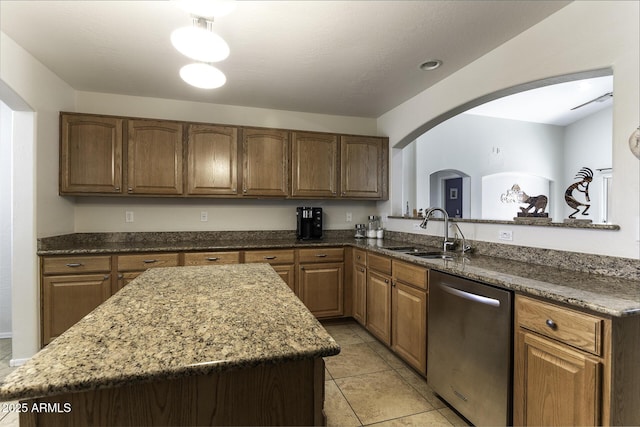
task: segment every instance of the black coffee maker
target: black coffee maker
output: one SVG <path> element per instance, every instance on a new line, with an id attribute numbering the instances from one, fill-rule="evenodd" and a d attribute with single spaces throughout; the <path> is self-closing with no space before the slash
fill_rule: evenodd
<path id="1" fill-rule="evenodd" d="M 316 207 L 296 207 L 297 226 L 296 235 L 298 240 L 321 239 L 323 236 L 323 228 L 322 224 L 323 218 L 322 208 Z"/>

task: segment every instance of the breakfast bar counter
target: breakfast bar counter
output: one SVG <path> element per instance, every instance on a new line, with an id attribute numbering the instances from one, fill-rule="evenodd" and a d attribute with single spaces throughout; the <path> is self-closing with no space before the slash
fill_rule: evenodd
<path id="1" fill-rule="evenodd" d="M 0 400 L 22 400 L 21 425 L 276 425 L 316 425 L 325 423 L 323 412 L 324 363 L 322 358 L 340 353 L 340 347 L 268 264 L 240 264 L 215 266 L 158 268 L 148 270 L 51 343 L 0 383 Z M 31 408 L 49 409 L 35 412 Z"/>

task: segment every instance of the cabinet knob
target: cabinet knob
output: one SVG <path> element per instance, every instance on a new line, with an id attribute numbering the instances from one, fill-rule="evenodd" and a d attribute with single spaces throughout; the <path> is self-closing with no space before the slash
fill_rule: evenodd
<path id="1" fill-rule="evenodd" d="M 546 323 L 547 326 L 553 330 L 555 330 L 557 329 L 557 325 L 556 322 L 551 319 L 547 319 L 545 323 Z"/>
<path id="2" fill-rule="evenodd" d="M 384 279 L 384 282 L 388 284 L 389 282 L 389 280 L 388 279 Z"/>
<path id="3" fill-rule="evenodd" d="M 106 280 L 108 280 L 110 277 L 110 275 L 104 275 L 103 279 Z"/>
<path id="4" fill-rule="evenodd" d="M 365 272 L 364 268 L 360 268 L 360 272 L 364 273 Z"/>
<path id="5" fill-rule="evenodd" d="M 133 188 L 132 187 L 128 187 L 127 191 L 129 192 L 133 192 Z"/>
<path id="6" fill-rule="evenodd" d="M 116 187 L 115 186 L 114 191 L 120 191 L 120 187 Z"/>

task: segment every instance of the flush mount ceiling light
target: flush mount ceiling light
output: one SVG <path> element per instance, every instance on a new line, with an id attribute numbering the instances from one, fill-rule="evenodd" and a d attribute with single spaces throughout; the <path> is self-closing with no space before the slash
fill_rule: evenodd
<path id="1" fill-rule="evenodd" d="M 230 51 L 229 47 L 225 41 L 211 30 L 212 22 L 202 18 L 194 17 L 193 26 L 189 27 L 184 27 L 174 30 L 171 35 L 171 41 L 173 45 L 179 52 L 192 59 L 203 62 L 217 62 L 226 59 L 229 55 Z"/>
<path id="2" fill-rule="evenodd" d="M 426 71 L 433 70 L 438 68 L 442 65 L 442 61 L 440 60 L 429 60 L 420 64 L 419 67 L 421 70 Z"/>
<path id="3" fill-rule="evenodd" d="M 236 2 L 233 0 L 175 0 L 181 8 L 193 15 L 208 18 L 220 17 L 225 16 L 232 12 L 236 6 Z"/>
<path id="4" fill-rule="evenodd" d="M 180 69 L 180 77 L 187 83 L 193 86 L 204 89 L 214 89 L 223 86 L 226 82 L 226 76 L 218 69 L 208 64 L 200 63 L 194 63 L 185 66 Z"/>

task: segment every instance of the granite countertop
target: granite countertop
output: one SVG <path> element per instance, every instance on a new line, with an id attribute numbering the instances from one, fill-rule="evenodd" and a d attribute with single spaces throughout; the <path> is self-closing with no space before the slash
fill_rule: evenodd
<path id="1" fill-rule="evenodd" d="M 388 239 L 357 239 L 345 236 L 326 237 L 321 240 L 298 241 L 294 237 L 278 238 L 278 233 L 258 235 L 254 233 L 241 233 L 231 240 L 225 232 L 214 236 L 186 232 L 162 233 L 162 241 L 155 238 L 144 240 L 134 233 L 126 241 L 104 241 L 102 237 L 75 235 L 69 240 L 52 239 L 50 243 L 40 244 L 38 255 L 76 255 L 142 252 L 228 250 L 349 246 L 358 247 L 441 271 L 458 275 L 522 293 L 541 297 L 614 317 L 620 317 L 640 315 L 640 281 L 622 277 L 587 273 L 498 257 L 473 254 L 451 260 L 426 259 L 400 253 L 389 249 L 401 246 L 416 246 L 404 241 Z M 636 260 L 628 260 L 627 266 L 632 273 L 638 269 Z M 435 248 L 423 247 L 427 250 L 439 250 Z M 514 246 L 513 251 L 520 250 Z"/>
<path id="2" fill-rule="evenodd" d="M 268 264 L 240 264 L 215 266 L 156 268 L 148 270 L 51 343 L 0 383 L 0 400 L 11 400 L 114 387 L 131 383 L 205 374 L 227 370 L 308 358 L 316 358 L 338 354 L 341 348 Z"/>

